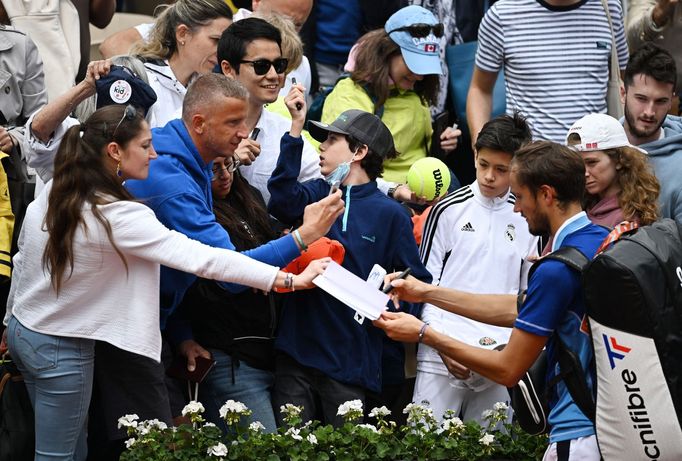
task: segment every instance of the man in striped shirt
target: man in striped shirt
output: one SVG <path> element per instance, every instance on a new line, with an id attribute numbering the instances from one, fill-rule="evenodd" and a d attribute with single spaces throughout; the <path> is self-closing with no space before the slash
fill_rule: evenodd
<path id="1" fill-rule="evenodd" d="M 489 9 L 479 29 L 479 42 L 475 68 L 467 100 L 467 116 L 473 144 L 482 126 L 490 117 L 492 93 L 497 74 L 503 67 L 506 81 L 506 103 L 508 114 L 518 109 L 528 118 L 534 138 L 563 143 L 566 133 L 574 121 L 589 113 L 606 113 L 606 97 L 610 57 L 613 41 L 608 19 L 601 0 L 500 0 Z M 619 0 L 608 0 L 620 68 L 624 69 L 629 58 L 623 28 L 622 8 Z"/>
<path id="2" fill-rule="evenodd" d="M 510 166 L 514 153 L 532 137 L 523 116 L 502 115 L 486 123 L 480 133 L 476 145 L 476 182 L 449 194 L 435 206 L 427 218 L 420 253 L 422 261 L 431 274 L 435 285 L 478 293 L 498 293 L 515 294 L 526 287 L 526 278 L 530 263 L 528 257 L 537 255 L 537 238 L 531 235 L 523 217 L 514 211 L 514 197 L 510 192 Z M 497 401 L 506 402 L 510 399 L 505 387 L 470 371 L 431 347 L 421 344 L 418 351 L 417 374 L 413 402 L 428 402 L 438 420 L 446 410 L 451 410 L 465 421 L 474 420 L 485 424 L 481 413 L 492 408 Z M 484 324 L 444 310 L 426 303 L 421 318 L 436 330 L 474 346 L 492 349 L 508 342 L 511 328 Z M 512 421 L 510 409 L 507 422 Z"/>

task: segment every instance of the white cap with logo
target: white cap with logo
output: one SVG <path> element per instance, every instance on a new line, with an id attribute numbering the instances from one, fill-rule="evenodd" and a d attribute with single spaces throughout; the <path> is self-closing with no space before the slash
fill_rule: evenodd
<path id="1" fill-rule="evenodd" d="M 645 153 L 647 152 L 631 144 L 628 139 L 623 125 L 616 119 L 606 114 L 588 114 L 574 123 L 569 130 L 566 139 L 566 144 L 578 151 L 590 151 L 603 150 L 624 147 L 633 147 Z M 580 144 L 569 144 L 569 137 L 573 134 L 577 134 L 580 138 Z"/>

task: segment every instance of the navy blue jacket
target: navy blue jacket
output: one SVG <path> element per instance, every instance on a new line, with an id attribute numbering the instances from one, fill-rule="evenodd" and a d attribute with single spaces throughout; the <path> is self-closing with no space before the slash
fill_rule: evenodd
<path id="1" fill-rule="evenodd" d="M 381 391 L 382 332 L 366 319 L 360 325 L 354 318 L 355 311 L 340 302 L 319 288 L 289 294 L 285 297 L 280 329 L 275 347 L 289 355 L 302 365 L 319 370 L 339 382 L 361 386 L 372 391 Z M 342 243 L 346 251 L 342 266 L 365 280 L 376 262 L 390 272 L 410 267 L 414 276 L 426 282 L 431 282 L 431 276 L 420 260 L 408 213 L 402 206 L 379 191 L 374 180 L 366 184 L 341 187 L 346 207 L 345 212 L 332 226 L 327 236 Z M 301 217 L 306 205 L 329 195 L 330 187 L 322 178 L 302 183 L 297 182 L 303 144 L 302 140 L 285 134 L 282 138 L 280 154 L 277 165 L 268 184 L 271 197 L 268 207 L 271 214 L 282 222 L 290 223 Z"/>

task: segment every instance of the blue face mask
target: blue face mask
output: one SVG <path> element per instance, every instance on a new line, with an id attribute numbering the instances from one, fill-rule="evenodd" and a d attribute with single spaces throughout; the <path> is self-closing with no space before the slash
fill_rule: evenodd
<path id="1" fill-rule="evenodd" d="M 325 177 L 325 181 L 331 186 L 335 183 L 340 185 L 346 178 L 350 172 L 350 162 L 343 162 L 336 167 L 330 174 Z"/>
<path id="2" fill-rule="evenodd" d="M 341 163 L 328 175 L 325 177 L 325 181 L 332 187 L 334 183 L 342 184 L 345 179 L 346 179 L 350 172 L 350 167 L 352 163 L 356 153 L 354 152 L 352 157 L 351 157 L 350 161 Z"/>

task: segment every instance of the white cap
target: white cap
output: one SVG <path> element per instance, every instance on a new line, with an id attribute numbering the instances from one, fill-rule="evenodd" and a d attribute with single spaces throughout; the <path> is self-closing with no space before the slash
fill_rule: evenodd
<path id="1" fill-rule="evenodd" d="M 574 133 L 580 135 L 580 144 L 571 145 L 571 147 L 578 151 L 590 151 L 603 150 L 624 147 L 636 147 L 631 144 L 628 139 L 623 126 L 618 120 L 606 114 L 590 114 L 583 117 L 574 123 L 569 130 L 566 139 L 566 144 L 569 145 L 568 140 L 570 135 Z"/>

